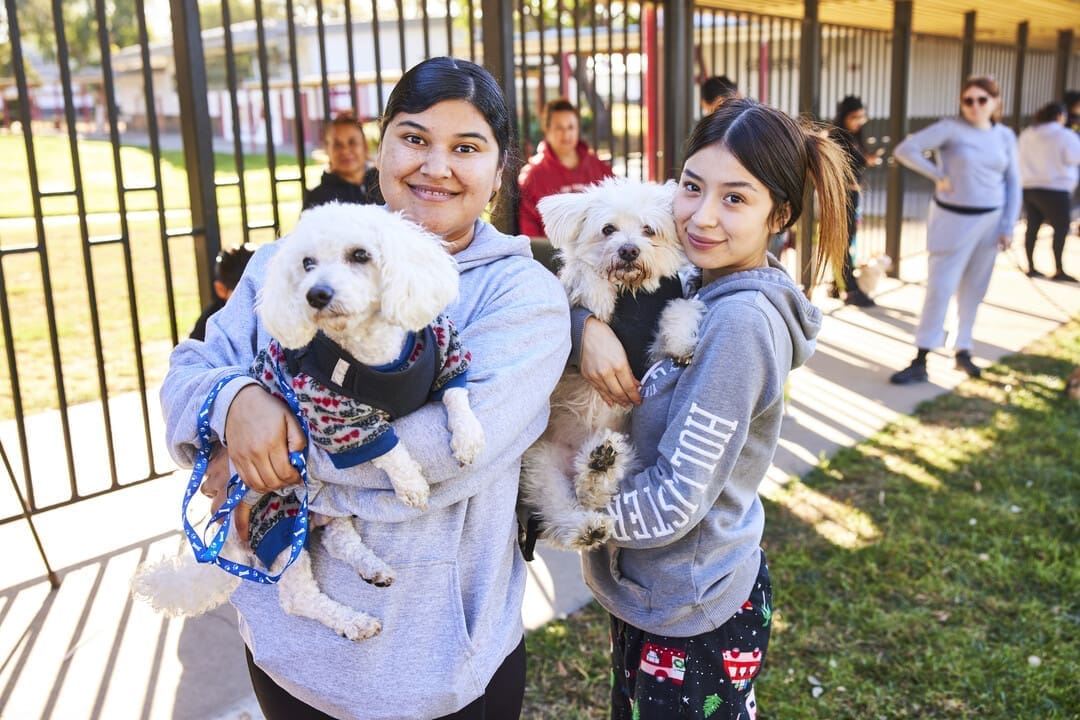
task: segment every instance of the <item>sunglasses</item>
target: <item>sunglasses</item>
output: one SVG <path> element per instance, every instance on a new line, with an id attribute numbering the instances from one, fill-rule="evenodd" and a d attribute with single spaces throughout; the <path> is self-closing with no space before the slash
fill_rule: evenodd
<path id="1" fill-rule="evenodd" d="M 989 102 L 990 98 L 989 96 L 983 96 L 973 97 L 970 96 L 962 98 L 962 102 L 965 106 L 972 107 L 977 103 L 981 106 L 985 105 Z"/>

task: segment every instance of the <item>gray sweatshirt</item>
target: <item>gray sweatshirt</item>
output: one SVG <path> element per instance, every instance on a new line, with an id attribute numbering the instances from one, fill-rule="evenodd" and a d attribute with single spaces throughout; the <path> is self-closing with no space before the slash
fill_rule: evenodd
<path id="1" fill-rule="evenodd" d="M 791 369 L 803 364 L 813 352 L 822 316 L 770 256 L 770 267 L 736 273 L 708 284 L 697 295 L 707 306 L 694 359 L 684 370 L 668 360 L 653 366 L 643 380 L 641 405 L 633 410 L 631 436 L 643 469 L 626 477 L 609 509 L 615 520 L 615 536 L 606 546 L 583 555 L 583 571 L 588 585 L 604 609 L 631 624 L 652 633 L 681 637 L 700 635 L 722 626 L 747 600 L 760 567 L 759 546 L 764 526 L 764 510 L 757 492 L 777 448 L 783 416 L 783 387 Z"/>
<path id="2" fill-rule="evenodd" d="M 1019 164 L 1023 188 L 1051 190 L 1071 193 L 1077 184 L 1080 171 L 1080 134 L 1058 122 L 1050 122 L 1028 127 L 1020 133 L 1018 144 Z"/>
<path id="3" fill-rule="evenodd" d="M 1021 192 L 1016 149 L 1016 137 L 1010 128 L 998 123 L 987 129 L 979 129 L 960 118 L 949 117 L 941 120 L 909 136 L 894 148 L 894 155 L 902 164 L 934 181 L 948 177 L 952 186 L 951 191 L 935 194 L 938 199 L 951 205 L 973 208 L 1003 208 L 997 235 L 1011 236 L 1020 212 Z M 935 150 L 939 161 L 935 164 L 923 154 Z"/>
<path id="4" fill-rule="evenodd" d="M 521 608 L 527 572 L 516 542 L 515 506 L 521 454 L 545 429 L 549 398 L 570 350 L 567 296 L 553 275 L 532 259 L 527 238 L 505 236 L 486 223 L 478 222 L 473 243 L 455 256 L 461 273 L 460 298 L 447 308 L 472 356 L 468 385 L 471 404 L 485 431 L 486 446 L 475 464 L 463 469 L 451 453 L 445 408 L 434 402 L 392 423 L 398 436 L 422 467 L 432 488 L 428 511 L 411 510 L 397 500 L 385 475 L 368 463 L 339 470 L 318 447 L 311 447 L 309 463 L 313 492 L 312 509 L 330 515 L 355 515 L 357 528 L 369 547 L 398 574 L 392 587 L 379 588 L 363 582 L 352 569 L 323 552 L 318 541 L 309 544 L 315 573 L 323 592 L 380 619 L 383 633 L 360 643 L 344 639 L 313 620 L 285 615 L 279 606 L 276 587 L 244 582 L 231 599 L 239 611 L 241 632 L 259 667 L 290 693 L 326 713 L 341 718 L 426 720 L 455 712 L 482 695 L 494 672 L 523 637 Z M 210 387 L 226 373 L 245 372 L 255 353 L 270 340 L 253 312 L 253 300 L 276 244 L 261 247 L 251 260 L 233 297 L 208 323 L 206 342 L 184 341 L 174 351 L 161 394 L 170 450 L 179 464 L 191 465 L 197 444 L 196 415 Z M 220 437 L 229 402 L 247 379 L 230 382 L 215 404 L 210 424 Z"/>

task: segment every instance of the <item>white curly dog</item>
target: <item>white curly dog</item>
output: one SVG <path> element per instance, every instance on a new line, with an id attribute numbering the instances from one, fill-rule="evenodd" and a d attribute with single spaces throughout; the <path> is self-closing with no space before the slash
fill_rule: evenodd
<path id="1" fill-rule="evenodd" d="M 562 265 L 558 273 L 572 305 L 586 308 L 600 321 L 610 323 L 621 295 L 656 292 L 662 279 L 675 276 L 686 263 L 676 232 L 672 211 L 675 186 L 612 177 L 581 192 L 547 196 L 537 203 L 549 238 Z M 627 436 L 628 410 L 609 406 L 575 368 L 569 366 L 552 394 L 549 423 L 542 437 L 525 453 L 520 494 L 523 507 L 540 515 L 540 537 L 562 549 L 590 549 L 606 542 L 614 524 L 606 509 L 621 479 L 635 458 Z M 656 336 L 649 349 L 650 363 L 664 357 L 688 358 L 693 352 L 703 307 L 695 301 L 672 300 L 661 313 Z"/>
<path id="2" fill-rule="evenodd" d="M 249 373 L 280 397 L 276 371 L 290 383 L 309 428 L 311 441 L 325 448 L 338 468 L 369 461 L 387 474 L 398 498 L 409 507 L 426 508 L 429 491 L 422 469 L 395 435 L 388 420 L 410 410 L 397 399 L 411 394 L 417 406 L 436 396 L 446 406 L 454 456 L 464 465 L 474 461 L 484 446 L 484 433 L 470 406 L 464 380 L 469 356 L 458 340 L 452 324 L 441 313 L 458 293 L 458 271 L 439 238 L 401 216 L 371 205 L 329 204 L 305 211 L 268 264 L 256 311 L 274 341 L 260 352 Z M 190 551 L 179 557 L 140 566 L 133 581 L 133 593 L 168 615 L 198 615 L 226 601 L 241 579 L 211 565 L 197 563 Z M 307 552 L 302 552 L 278 581 L 279 600 L 286 613 L 315 619 L 351 640 L 362 640 L 381 632 L 379 620 L 327 597 L 318 587 Z M 382 587 L 393 582 L 394 572 L 367 548 L 349 517 L 312 519 L 329 554 L 353 566 L 362 578 Z M 231 529 L 221 555 L 254 563 L 255 550 Z M 249 495 L 244 502 L 256 501 L 268 518 L 283 515 L 281 495 L 261 497 Z M 288 546 L 261 554 L 272 573 L 279 573 L 291 554 Z M 382 394 L 367 392 L 368 385 L 386 382 Z M 403 383 L 416 385 L 426 383 L 418 389 L 403 389 Z"/>

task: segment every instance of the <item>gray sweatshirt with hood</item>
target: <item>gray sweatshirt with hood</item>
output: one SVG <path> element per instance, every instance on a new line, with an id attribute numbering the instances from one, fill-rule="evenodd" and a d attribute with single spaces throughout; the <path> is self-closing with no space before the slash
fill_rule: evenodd
<path id="1" fill-rule="evenodd" d="M 583 555 L 583 570 L 588 585 L 604 609 L 632 625 L 655 634 L 687 638 L 721 627 L 748 599 L 761 563 L 759 547 L 764 525 L 764 510 L 757 490 L 773 460 L 783 419 L 783 388 L 790 370 L 803 364 L 813 352 L 822 317 L 770 255 L 770 267 L 738 272 L 707 284 L 696 296 L 707 305 L 693 362 L 684 369 L 667 360 L 653 366 L 642 381 L 642 404 L 633 410 L 631 436 L 643 469 L 624 478 L 609 509 L 615 520 L 615 538 L 601 548 Z"/>
<path id="2" fill-rule="evenodd" d="M 472 356 L 468 385 L 471 404 L 485 431 L 486 445 L 477 462 L 463 469 L 451 453 L 445 408 L 434 402 L 392 423 L 398 436 L 423 468 L 432 490 L 427 512 L 410 509 L 397 500 L 386 476 L 369 463 L 340 470 L 314 445 L 309 454 L 313 510 L 329 515 L 351 515 L 367 545 L 397 572 L 392 586 L 380 589 L 361 580 L 352 569 L 325 554 L 317 541 L 309 544 L 315 575 L 324 593 L 380 619 L 383 633 L 360 643 L 345 639 L 313 620 L 284 615 L 275 588 L 245 581 L 233 595 L 242 634 L 258 665 L 292 695 L 334 717 L 371 719 L 426 719 L 453 713 L 482 695 L 497 668 L 523 638 L 521 608 L 527 571 L 517 546 L 515 508 L 521 455 L 546 427 L 549 396 L 562 371 L 569 351 L 569 320 L 566 296 L 556 278 L 532 259 L 527 238 L 507 236 L 478 221 L 472 245 L 455 255 L 461 277 L 459 298 L 447 308 Z M 179 464 L 191 465 L 197 448 L 196 414 L 218 378 L 246 371 L 256 352 L 270 340 L 252 309 L 268 261 L 278 248 L 272 243 L 257 250 L 227 306 L 209 320 L 205 342 L 185 341 L 174 350 L 161 394 L 170 451 Z M 235 379 L 221 391 L 211 416 L 211 426 L 219 438 L 231 399 L 250 379 Z"/>

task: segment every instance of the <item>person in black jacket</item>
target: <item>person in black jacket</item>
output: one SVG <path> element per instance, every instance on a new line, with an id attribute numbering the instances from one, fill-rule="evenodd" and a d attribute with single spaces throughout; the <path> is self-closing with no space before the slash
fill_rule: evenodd
<path id="1" fill-rule="evenodd" d="M 325 150 L 328 158 L 328 170 L 324 171 L 319 185 L 305 192 L 303 210 L 334 201 L 359 204 L 384 204 L 379 186 L 377 170 L 367 163 L 368 148 L 362 125 L 352 110 L 339 113 L 327 124 L 324 137 Z"/>
<path id="2" fill-rule="evenodd" d="M 190 333 L 189 338 L 204 341 L 206 325 L 208 318 L 223 307 L 238 283 L 248 262 L 254 253 L 254 249 L 248 244 L 224 248 L 215 258 L 213 288 L 216 296 L 211 303 L 205 307 Z"/>
<path id="3" fill-rule="evenodd" d="M 862 129 L 869 119 L 860 98 L 848 95 L 837 104 L 837 113 L 829 130 L 829 135 L 844 150 L 856 182 L 849 190 L 848 227 L 849 252 L 845 257 L 841 273 L 844 303 L 861 307 L 875 306 L 874 301 L 858 287 L 855 280 L 852 254 L 855 245 L 860 199 L 859 181 L 867 168 L 881 164 L 882 149 L 872 152 L 868 151 L 862 137 Z M 837 290 L 836 297 L 840 296 Z"/>

